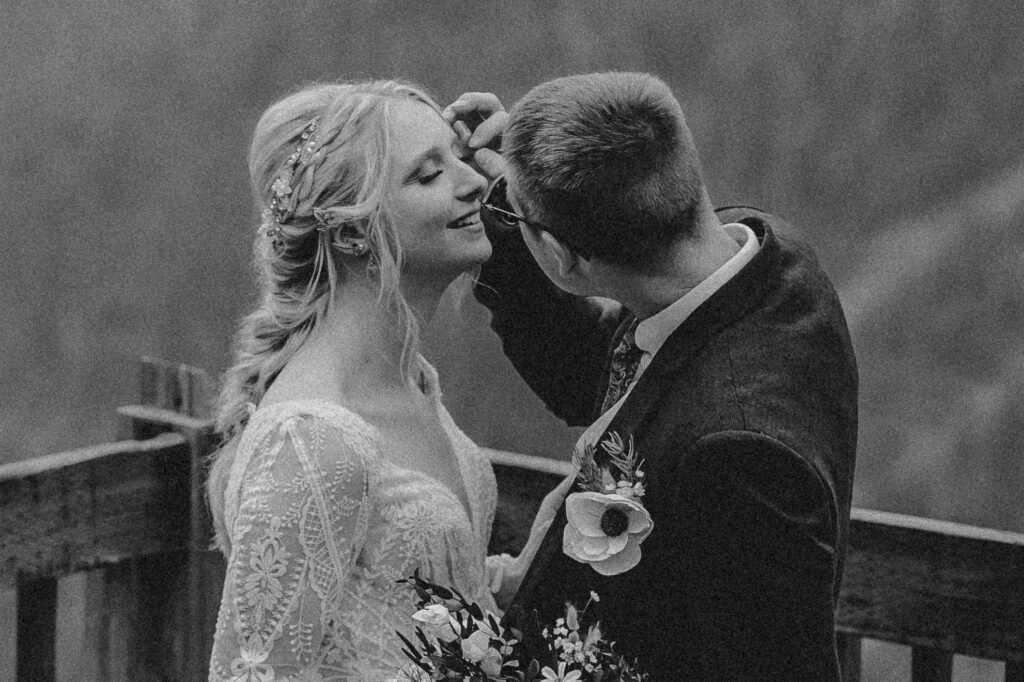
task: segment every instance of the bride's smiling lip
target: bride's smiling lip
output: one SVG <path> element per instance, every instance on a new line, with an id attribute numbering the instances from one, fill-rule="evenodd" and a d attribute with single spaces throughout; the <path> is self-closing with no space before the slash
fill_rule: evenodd
<path id="1" fill-rule="evenodd" d="M 447 224 L 446 228 L 455 230 L 473 226 L 480 224 L 479 219 L 479 209 L 474 209 Z"/>

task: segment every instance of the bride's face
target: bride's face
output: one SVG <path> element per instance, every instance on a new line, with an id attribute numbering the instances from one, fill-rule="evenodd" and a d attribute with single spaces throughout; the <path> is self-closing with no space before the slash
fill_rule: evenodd
<path id="1" fill-rule="evenodd" d="M 490 255 L 492 249 L 479 217 L 480 201 L 486 188 L 486 179 L 460 159 L 461 148 L 452 128 L 430 107 L 417 101 L 399 102 L 392 111 L 392 172 L 388 184 L 388 201 L 404 256 L 403 278 L 418 274 L 451 278 L 482 264 Z"/>

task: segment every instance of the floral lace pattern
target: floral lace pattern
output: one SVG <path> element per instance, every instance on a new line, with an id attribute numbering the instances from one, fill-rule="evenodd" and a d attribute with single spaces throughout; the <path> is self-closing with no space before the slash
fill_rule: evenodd
<path id="1" fill-rule="evenodd" d="M 229 481 L 225 509 L 231 547 L 209 674 L 210 681 L 272 682 L 276 680 L 381 682 L 396 678 L 409 662 L 401 653 L 396 630 L 412 637 L 412 598 L 407 588 L 394 582 L 417 569 L 440 584 L 453 584 L 483 607 L 497 611 L 487 583 L 485 555 L 496 504 L 496 485 L 489 461 L 455 425 L 441 403 L 434 378 L 432 396 L 455 453 L 469 501 L 469 513 L 450 489 L 426 474 L 391 464 L 378 450 L 376 430 L 356 414 L 333 402 L 310 400 L 276 403 L 256 411 L 243 435 Z"/>

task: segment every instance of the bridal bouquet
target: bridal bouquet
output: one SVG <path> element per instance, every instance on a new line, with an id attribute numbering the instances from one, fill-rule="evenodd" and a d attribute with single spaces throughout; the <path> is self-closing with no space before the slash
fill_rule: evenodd
<path id="1" fill-rule="evenodd" d="M 484 612 L 455 589 L 440 586 L 423 579 L 417 574 L 399 582 L 408 584 L 416 591 L 418 611 L 411 616 L 416 624 L 416 643 L 398 633 L 404 644 L 403 651 L 413 662 L 404 679 L 414 682 L 442 680 L 459 680 L 465 682 L 646 682 L 649 677 L 614 651 L 612 642 L 605 640 L 598 623 L 584 627 L 583 618 L 590 603 L 600 600 L 595 592 L 581 611 L 568 604 L 565 617 L 542 629 L 533 617 L 528 632 L 501 625 L 493 614 Z M 543 659 L 525 658 L 523 640 L 534 642 Z"/>

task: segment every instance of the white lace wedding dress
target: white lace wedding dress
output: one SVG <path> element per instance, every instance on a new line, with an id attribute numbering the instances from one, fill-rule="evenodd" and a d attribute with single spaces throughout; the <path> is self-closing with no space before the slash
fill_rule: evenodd
<path id="1" fill-rule="evenodd" d="M 436 374 L 428 365 L 424 370 L 427 388 L 455 453 L 469 502 L 469 513 L 451 490 L 426 474 L 394 465 L 379 450 L 375 428 L 342 405 L 322 400 L 304 400 L 272 404 L 255 411 L 242 436 L 225 495 L 225 519 L 231 545 L 210 670 L 210 680 L 382 682 L 395 679 L 410 663 L 403 655 L 396 629 L 413 638 L 414 592 L 394 581 L 411 575 L 415 569 L 439 584 L 452 585 L 485 608 L 497 612 L 488 584 L 485 555 L 496 505 L 496 485 L 491 465 L 477 446 L 459 430 L 441 403 Z"/>

